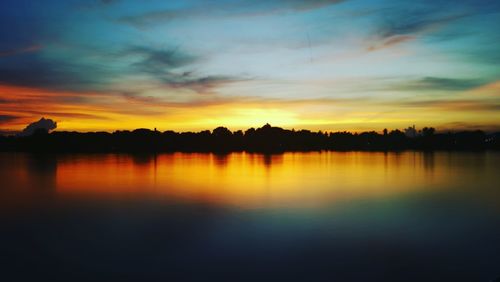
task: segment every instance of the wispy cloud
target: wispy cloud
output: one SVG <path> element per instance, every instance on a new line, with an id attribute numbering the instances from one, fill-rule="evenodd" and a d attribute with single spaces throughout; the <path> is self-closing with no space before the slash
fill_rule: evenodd
<path id="1" fill-rule="evenodd" d="M 122 22 L 126 24 L 129 24 L 133 26 L 141 28 L 149 25 L 163 22 L 167 22 L 174 19 L 189 16 L 193 14 L 193 12 L 186 10 L 181 10 L 177 11 L 173 10 L 165 10 L 163 11 L 153 11 L 144 13 L 139 15 L 123 16 L 118 19 L 118 22 Z"/>
<path id="2" fill-rule="evenodd" d="M 18 116 L 10 115 L 0 115 L 0 123 L 7 123 L 12 121 L 18 118 Z"/>
<path id="3" fill-rule="evenodd" d="M 72 112 L 50 112 L 50 113 L 42 111 L 30 111 L 26 113 L 28 113 L 31 115 L 36 116 L 40 116 L 49 115 L 53 117 L 68 118 L 73 118 L 87 120 L 85 119 L 98 120 L 110 120 L 110 118 L 103 115 L 93 114 L 84 113 Z"/>
<path id="4" fill-rule="evenodd" d="M 382 38 L 389 38 L 398 35 L 407 35 L 414 34 L 426 31 L 430 31 L 443 26 L 467 16 L 465 13 L 448 15 L 442 15 L 427 11 L 419 12 L 413 12 L 399 14 L 395 19 L 389 19 L 381 25 L 377 32 L 378 35 Z"/>
<path id="5" fill-rule="evenodd" d="M 443 123 L 438 125 L 438 129 L 442 132 L 451 131 L 451 132 L 455 132 L 461 130 L 482 130 L 488 132 L 497 132 L 500 130 L 500 126 L 498 124 L 492 123 L 479 123 L 463 121 L 455 121 L 453 122 L 449 122 Z"/>
<path id="6" fill-rule="evenodd" d="M 310 10 L 320 8 L 331 5 L 336 4 L 347 1 L 345 0 L 284 0 L 284 5 L 290 5 L 291 8 L 297 10 Z"/>
<path id="7" fill-rule="evenodd" d="M 196 92 L 204 94 L 208 93 L 219 86 L 238 81 L 244 80 L 244 78 L 234 76 L 216 75 L 200 75 L 193 71 L 185 71 L 186 68 L 202 60 L 202 58 L 184 53 L 177 48 L 173 49 L 158 49 L 146 47 L 140 47 L 136 46 L 128 49 L 124 52 L 128 55 L 138 55 L 142 58 L 131 64 L 134 73 L 145 73 L 149 75 L 166 87 L 180 89 L 189 89 Z"/>
<path id="8" fill-rule="evenodd" d="M 164 81 L 168 86 L 176 88 L 185 88 L 190 89 L 198 93 L 205 94 L 209 94 L 213 92 L 213 90 L 225 85 L 232 83 L 248 80 L 247 78 L 243 78 L 227 76 L 207 76 L 194 78 L 189 75 L 185 73 L 181 76 L 173 79 L 168 79 Z"/>
<path id="9" fill-rule="evenodd" d="M 396 83 L 388 86 L 387 89 L 403 91 L 462 91 L 472 89 L 488 83 L 482 79 L 471 79 L 436 77 L 424 77 L 418 79 L 408 80 Z"/>
<path id="10" fill-rule="evenodd" d="M 488 101 L 469 99 L 429 99 L 431 100 L 408 101 L 397 103 L 398 106 L 406 107 L 419 108 L 424 108 L 429 110 L 462 111 L 477 111 L 481 112 L 488 111 L 500 111 L 500 101 Z"/>
<path id="11" fill-rule="evenodd" d="M 0 64 L 0 83 L 12 85 L 20 85 L 34 87 L 43 87 L 49 89 L 84 90 L 101 88 L 110 80 L 119 74 L 113 71 L 110 67 L 96 62 L 84 62 L 78 58 L 71 60 L 60 58 L 50 58 L 38 56 L 29 57 L 29 64 L 19 64 L 15 65 L 7 64 Z"/>
<path id="12" fill-rule="evenodd" d="M 41 45 L 36 44 L 34 45 L 33 45 L 16 49 L 6 50 L 0 50 L 0 57 L 4 57 L 13 56 L 21 54 L 34 52 L 38 51 L 43 48 L 42 47 Z"/>
<path id="13" fill-rule="evenodd" d="M 450 24 L 471 15 L 471 11 L 469 11 L 460 5 L 457 5 L 451 8 L 445 3 L 438 2 L 434 3 L 424 1 L 424 2 L 411 8 L 407 5 L 397 5 L 393 7 L 380 9 L 377 14 L 381 16 L 372 32 L 370 39 L 370 43 L 367 49 L 369 51 L 373 51 L 394 46 L 401 43 L 417 39 L 420 36 L 431 33 L 436 32 Z"/>
<path id="14" fill-rule="evenodd" d="M 179 48 L 156 48 L 145 45 L 141 46 L 135 45 L 128 47 L 124 47 L 118 51 L 108 50 L 110 51 L 100 50 L 94 54 L 90 51 L 83 51 L 75 50 L 75 55 L 80 55 L 71 61 L 65 57 L 57 57 L 53 58 L 43 56 L 29 57 L 30 64 L 22 65 L 0 64 L 0 82 L 9 85 L 19 85 L 56 90 L 80 91 L 84 92 L 93 91 L 101 91 L 106 93 L 121 92 L 120 88 L 115 87 L 116 82 L 122 83 L 133 77 L 139 77 L 153 85 L 160 85 L 167 88 L 186 89 L 196 92 L 205 93 L 212 92 L 217 86 L 242 80 L 240 77 L 223 75 L 201 74 L 195 71 L 195 64 L 201 62 L 203 58 L 184 52 Z M 116 67 L 117 62 L 129 61 L 129 64 Z M 133 85 L 135 91 L 140 91 L 141 86 Z M 146 88 L 151 86 L 142 86 Z"/>
<path id="15" fill-rule="evenodd" d="M 173 49 L 158 49 L 145 46 L 134 46 L 127 49 L 123 52 L 123 55 L 138 55 L 142 57 L 138 62 L 133 63 L 133 66 L 137 67 L 146 72 L 150 72 L 155 73 L 163 71 L 167 69 L 172 69 L 180 67 L 191 64 L 199 59 L 198 57 L 184 53 L 177 48 Z"/>
<path id="16" fill-rule="evenodd" d="M 120 17 L 117 21 L 129 24 L 133 26 L 141 28 L 178 19 L 218 17 L 241 17 L 248 16 L 269 15 L 278 13 L 297 12 L 302 12 L 317 9 L 347 1 L 345 0 L 279 0 L 275 1 L 257 0 L 240 0 L 236 1 L 225 1 L 217 5 L 204 2 L 199 2 L 187 8 L 175 9 L 156 10 L 136 15 L 131 15 Z"/>
<path id="17" fill-rule="evenodd" d="M 105 4 L 107 5 L 112 4 L 120 1 L 118 0 L 99 0 L 99 2 L 103 3 L 101 4 Z"/>
<path id="18" fill-rule="evenodd" d="M 388 48 L 402 43 L 405 42 L 414 40 L 416 37 L 412 35 L 396 35 L 389 37 L 381 39 L 382 40 L 377 41 L 370 46 L 368 47 L 368 51 L 374 51 L 379 49 Z"/>

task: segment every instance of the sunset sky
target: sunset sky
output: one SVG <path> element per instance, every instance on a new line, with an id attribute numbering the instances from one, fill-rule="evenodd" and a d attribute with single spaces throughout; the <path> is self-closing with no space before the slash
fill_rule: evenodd
<path id="1" fill-rule="evenodd" d="M 500 129 L 500 1 L 467 0 L 463 1 L 439 0 L 420 1 L 342 0 L 189 0 L 179 1 L 77 0 L 57 1 L 2 0 L 0 4 L 0 132 L 19 131 L 29 123 L 44 117 L 58 121 L 58 130 L 88 131 L 145 128 L 171 129 L 180 131 L 210 129 L 222 125 L 234 130 L 260 126 L 268 122 L 275 126 L 333 131 L 342 130 L 358 131 L 403 128 L 414 124 L 418 127 L 433 126 L 440 130 L 482 129 L 488 131 Z"/>

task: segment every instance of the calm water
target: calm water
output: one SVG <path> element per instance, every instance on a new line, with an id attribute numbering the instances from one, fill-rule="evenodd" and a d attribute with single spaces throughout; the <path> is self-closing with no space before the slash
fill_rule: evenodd
<path id="1" fill-rule="evenodd" d="M 16 153 L 0 153 L 0 275 L 18 280 L 31 279 L 46 279 L 68 281 L 98 277 L 105 280 L 166 281 L 327 281 L 492 281 L 500 276 L 500 152 L 464 153 L 422 153 L 418 152 L 388 153 L 347 152 L 343 153 L 290 153 L 275 155 L 239 153 L 226 155 L 196 154 L 129 155 L 125 154 L 35 155 Z"/>

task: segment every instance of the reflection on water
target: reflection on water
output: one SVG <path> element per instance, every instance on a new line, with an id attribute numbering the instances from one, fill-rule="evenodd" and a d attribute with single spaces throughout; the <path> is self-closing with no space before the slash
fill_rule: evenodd
<path id="1" fill-rule="evenodd" d="M 211 279 L 250 280 L 295 279 L 299 281 L 357 281 L 361 279 L 411 281 L 488 281 L 500 275 L 500 189 L 498 189 L 500 154 L 493 152 L 470 153 L 424 152 L 382 153 L 352 152 L 332 153 L 291 153 L 268 155 L 243 153 L 221 154 L 187 154 L 181 153 L 153 155 L 104 154 L 35 155 L 14 153 L 0 153 L 0 222 L 3 229 L 0 240 L 7 242 L 1 263 L 16 272 L 29 267 L 26 279 L 34 275 L 48 276 L 64 274 L 66 278 L 93 277 L 99 272 L 109 278 L 119 277 L 161 279 L 181 277 L 185 280 Z M 51 263 L 60 264 L 56 270 Z"/>
<path id="2" fill-rule="evenodd" d="M 387 153 L 295 153 L 271 155 L 247 154 L 243 153 L 222 155 L 210 154 L 119 155 L 79 155 L 61 156 L 57 158 L 22 156 L 30 176 L 22 178 L 46 189 L 54 187 L 58 195 L 71 196 L 144 196 L 148 195 L 246 207 L 287 206 L 292 207 L 329 205 L 336 201 L 392 196 L 413 192 L 435 192 L 453 188 L 455 193 L 460 193 L 463 189 L 480 184 L 487 185 L 496 181 L 496 157 L 489 154 L 475 154 L 421 153 L 410 152 L 401 154 Z M 482 188 L 481 193 L 488 189 Z"/>

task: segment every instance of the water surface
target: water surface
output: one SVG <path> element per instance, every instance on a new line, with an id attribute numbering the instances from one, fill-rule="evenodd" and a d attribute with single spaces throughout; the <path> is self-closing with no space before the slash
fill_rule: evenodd
<path id="1" fill-rule="evenodd" d="M 318 152 L 268 155 L 237 153 L 224 155 L 179 153 L 154 155 L 96 154 L 38 155 L 19 153 L 0 153 L 0 243 L 5 276 L 15 275 L 17 279 L 47 278 L 55 280 L 85 280 L 95 277 L 119 280 L 210 280 L 253 281 L 257 280 L 342 281 L 490 281 L 500 276 L 500 201 L 499 176 L 500 152 L 467 153 L 459 152 L 421 153 Z"/>

